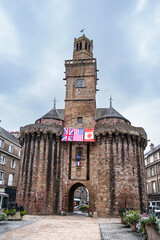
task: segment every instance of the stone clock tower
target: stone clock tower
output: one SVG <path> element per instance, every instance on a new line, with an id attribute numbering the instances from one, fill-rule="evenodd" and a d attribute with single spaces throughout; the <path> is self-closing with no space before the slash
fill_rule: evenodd
<path id="1" fill-rule="evenodd" d="M 95 97 L 96 91 L 97 77 L 97 73 L 96 60 L 93 56 L 93 41 L 91 41 L 83 35 L 83 36 L 77 39 L 74 39 L 74 43 L 73 60 L 65 60 L 66 76 L 66 88 L 65 111 L 64 127 L 85 128 L 94 128 L 95 120 L 95 112 L 96 102 Z"/>

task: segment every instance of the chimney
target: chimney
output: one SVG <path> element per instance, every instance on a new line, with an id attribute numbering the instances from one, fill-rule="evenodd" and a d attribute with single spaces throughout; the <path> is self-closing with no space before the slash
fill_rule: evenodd
<path id="1" fill-rule="evenodd" d="M 154 148 L 154 144 L 152 142 L 150 145 L 150 150 L 153 150 Z"/>

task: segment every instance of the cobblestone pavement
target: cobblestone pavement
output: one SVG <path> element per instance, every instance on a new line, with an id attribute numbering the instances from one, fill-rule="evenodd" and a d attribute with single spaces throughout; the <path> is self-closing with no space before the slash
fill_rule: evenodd
<path id="1" fill-rule="evenodd" d="M 100 218 L 99 220 L 98 218 L 99 228 L 100 226 L 101 238 L 103 240 L 144 240 L 144 238 L 141 234 L 134 232 L 129 228 L 128 228 L 124 225 L 120 223 L 120 220 L 115 218 L 116 219 L 104 219 Z"/>
<path id="2" fill-rule="evenodd" d="M 2 222 L 4 223 L 0 222 L 0 234 L 8 232 L 18 228 L 23 227 L 27 225 L 31 224 L 37 221 L 38 220 L 22 220 L 20 221 L 6 221 Z"/>
<path id="3" fill-rule="evenodd" d="M 120 219 L 116 218 L 99 218 L 97 219 L 86 217 L 82 215 L 60 216 L 28 216 L 30 215 L 24 217 L 24 220 L 16 222 L 11 222 L 0 224 L 0 240 L 52 240 L 112 240 L 145 240 L 140 234 L 134 232 L 120 223 Z M 6 231 L 10 232 L 2 233 Z"/>
<path id="4" fill-rule="evenodd" d="M 97 219 L 81 216 L 25 216 L 23 221 L 28 220 L 36 220 L 36 222 L 26 226 L 16 229 L 12 231 L 1 234 L 0 237 L 1 240 L 23 240 L 21 239 L 28 240 L 99 240 L 101 239 L 100 234 L 99 227 Z"/>

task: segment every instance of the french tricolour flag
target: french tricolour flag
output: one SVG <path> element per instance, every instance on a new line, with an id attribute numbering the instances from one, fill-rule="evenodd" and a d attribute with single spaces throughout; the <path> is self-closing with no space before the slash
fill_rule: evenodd
<path id="1" fill-rule="evenodd" d="M 77 161 L 76 165 L 79 166 L 81 166 L 81 161 Z"/>
<path id="2" fill-rule="evenodd" d="M 79 129 L 75 129 L 74 127 L 73 131 L 74 129 L 73 141 L 83 141 L 84 137 L 84 129 L 83 128 Z"/>

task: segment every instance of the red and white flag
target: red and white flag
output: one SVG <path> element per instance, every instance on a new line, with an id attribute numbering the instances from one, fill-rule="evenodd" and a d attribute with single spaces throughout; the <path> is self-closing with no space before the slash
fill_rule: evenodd
<path id="1" fill-rule="evenodd" d="M 62 124 L 62 120 L 60 120 L 60 127 Z"/>
<path id="2" fill-rule="evenodd" d="M 94 128 L 90 129 L 85 129 L 84 136 L 84 141 L 89 142 L 94 142 Z"/>

